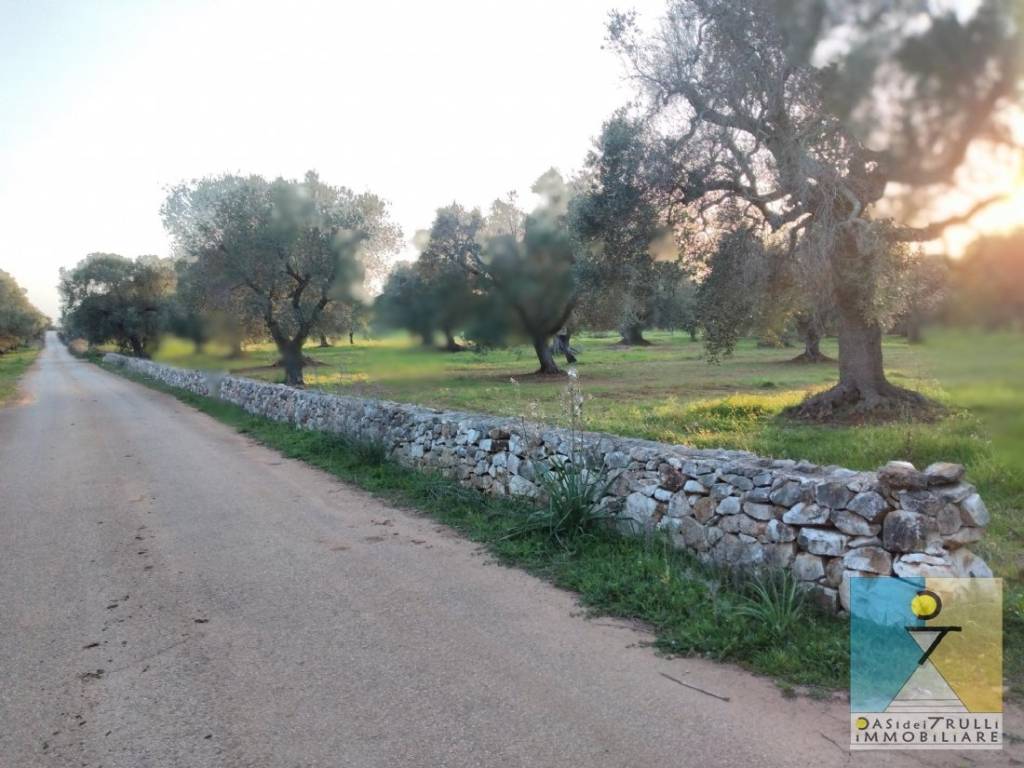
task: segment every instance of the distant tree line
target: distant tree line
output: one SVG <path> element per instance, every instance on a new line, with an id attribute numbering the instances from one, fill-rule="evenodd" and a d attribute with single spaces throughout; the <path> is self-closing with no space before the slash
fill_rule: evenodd
<path id="1" fill-rule="evenodd" d="M 1024 228 L 1006 234 L 981 237 L 970 246 L 962 258 L 950 261 L 947 266 L 949 287 L 943 300 L 932 313 L 945 321 L 963 325 L 972 325 L 991 330 L 1024 330 Z"/>
<path id="2" fill-rule="evenodd" d="M 29 302 L 24 290 L 9 273 L 0 269 L 0 355 L 29 344 L 39 341 L 49 324 L 49 319 Z"/>
<path id="3" fill-rule="evenodd" d="M 397 245 L 401 233 L 389 218 L 385 202 L 375 195 L 327 185 L 312 171 L 302 181 L 223 175 L 173 187 L 161 211 L 175 248 L 174 258 L 140 257 L 134 260 L 112 254 L 92 253 L 75 267 L 61 272 L 62 323 L 66 334 L 97 344 L 113 342 L 122 350 L 138 356 L 150 356 L 167 331 L 191 340 L 200 351 L 211 338 L 226 341 L 237 355 L 245 342 L 270 338 L 277 347 L 287 383 L 302 385 L 305 359 L 301 350 L 308 339 L 354 332 L 366 323 L 359 294 L 365 281 Z"/>
<path id="4" fill-rule="evenodd" d="M 277 347 L 287 383 L 302 385 L 305 344 L 376 328 L 405 328 L 424 344 L 456 352 L 524 341 L 534 349 L 540 374 L 559 373 L 558 357 L 574 360 L 573 335 L 583 330 L 617 332 L 623 345 L 645 345 L 650 328 L 679 330 L 701 339 L 710 360 L 729 354 L 741 337 L 753 335 L 765 346 L 800 345 L 800 362 L 830 362 L 819 347 L 823 336 L 838 336 L 838 382 L 794 409 L 793 415 L 809 419 L 888 417 L 931 407 L 923 397 L 887 381 L 882 356 L 882 334 L 895 330 L 917 340 L 922 324 L 937 318 L 1003 328 L 1020 323 L 1020 235 L 982 239 L 958 262 L 923 255 L 919 247 L 995 200 L 984 198 L 957 215 L 921 224 L 934 202 L 951 189 L 972 148 L 1011 144 L 1006 126 L 1021 97 L 1021 11 L 1015 0 L 982 0 L 971 14 L 943 5 L 885 0 L 668 0 L 663 18 L 653 30 L 639 26 L 631 13 L 611 14 L 608 44 L 623 59 L 637 89 L 634 103 L 606 120 L 580 172 L 568 179 L 549 169 L 532 186 L 540 205 L 524 211 L 514 195 L 495 201 L 486 212 L 455 202 L 438 209 L 416 260 L 385 268 L 402 239 L 382 197 L 329 185 L 312 172 L 300 181 L 224 174 L 172 188 L 161 213 L 175 246 L 173 260 L 95 254 L 62 275 L 63 323 L 94 343 L 112 341 L 135 354 L 150 354 L 164 329 L 193 340 L 198 349 L 212 338 L 228 340 L 236 353 L 249 340 L 270 339 Z"/>

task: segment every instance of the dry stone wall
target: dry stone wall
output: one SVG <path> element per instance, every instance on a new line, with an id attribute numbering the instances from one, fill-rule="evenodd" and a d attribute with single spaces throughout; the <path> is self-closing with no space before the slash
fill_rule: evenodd
<path id="1" fill-rule="evenodd" d="M 975 488 L 964 480 L 963 466 L 940 462 L 921 470 L 906 462 L 891 462 L 874 473 L 793 460 L 764 458 L 743 451 L 697 449 L 599 433 L 579 433 L 505 418 L 439 410 L 393 402 L 331 395 L 227 375 L 183 369 L 108 353 L 105 362 L 198 394 L 218 397 L 255 414 L 306 429 L 336 433 L 353 439 L 378 440 L 393 459 L 409 467 L 436 470 L 486 494 L 541 497 L 536 473 L 549 463 L 574 460 L 603 468 L 610 482 L 600 506 L 632 530 L 666 531 L 674 545 L 695 552 L 701 559 L 731 568 L 788 568 L 826 608 L 837 611 L 848 609 L 850 578 L 861 576 L 992 576 L 987 564 L 968 547 L 981 539 L 990 515 Z"/>

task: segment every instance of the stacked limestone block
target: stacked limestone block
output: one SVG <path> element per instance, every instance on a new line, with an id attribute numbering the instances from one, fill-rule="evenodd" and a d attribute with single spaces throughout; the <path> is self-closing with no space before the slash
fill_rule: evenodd
<path id="1" fill-rule="evenodd" d="M 988 566 L 967 547 L 981 539 L 990 516 L 974 487 L 963 481 L 964 467 L 943 462 L 920 471 L 905 462 L 892 462 L 874 473 L 788 460 L 772 460 L 741 451 L 701 450 L 597 433 L 579 433 L 497 417 L 444 411 L 393 402 L 337 396 L 237 377 L 188 371 L 117 355 L 107 355 L 104 360 L 193 392 L 220 397 L 258 415 L 302 427 L 380 443 L 393 459 L 408 467 L 438 471 L 486 494 L 541 497 L 536 475 L 545 465 L 567 461 L 585 462 L 588 467 L 602 467 L 609 481 L 601 507 L 619 518 L 623 530 L 666 532 L 675 546 L 693 551 L 703 560 L 730 568 L 788 568 L 829 610 L 848 610 L 850 578 L 861 576 L 991 576 Z"/>
<path id="2" fill-rule="evenodd" d="M 210 395 L 215 391 L 216 382 L 221 376 L 209 372 L 183 369 L 157 363 L 149 360 L 124 356 L 114 353 L 108 353 L 104 355 L 104 363 L 120 366 L 138 374 L 144 375 L 168 386 L 185 390 L 201 395 Z"/>

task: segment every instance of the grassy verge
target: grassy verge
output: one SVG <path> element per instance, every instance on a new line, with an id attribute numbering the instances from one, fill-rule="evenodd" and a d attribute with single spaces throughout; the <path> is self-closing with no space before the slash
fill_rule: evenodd
<path id="1" fill-rule="evenodd" d="M 304 431 L 248 414 L 232 404 L 168 388 L 148 379 L 112 369 L 117 373 L 167 393 L 289 457 L 301 459 L 396 504 L 417 509 L 486 547 L 501 562 L 522 568 L 561 587 L 577 591 L 583 605 L 594 613 L 643 621 L 655 631 L 657 647 L 662 651 L 732 662 L 775 678 L 784 686 L 806 686 L 811 692 L 845 688 L 848 680 L 848 629 L 845 622 L 804 607 L 782 637 L 756 615 L 747 615 L 743 609 L 758 608 L 750 583 L 708 570 L 685 553 L 675 551 L 662 539 L 643 540 L 610 534 L 587 536 L 569 553 L 540 531 L 522 533 L 522 521 L 529 509 L 516 501 L 486 496 L 435 475 L 413 472 L 383 460 L 364 446 L 352 445 L 335 435 Z"/>
<path id="2" fill-rule="evenodd" d="M 27 348 L 0 355 L 0 406 L 12 399 L 17 391 L 18 381 L 40 352 L 38 348 Z"/>

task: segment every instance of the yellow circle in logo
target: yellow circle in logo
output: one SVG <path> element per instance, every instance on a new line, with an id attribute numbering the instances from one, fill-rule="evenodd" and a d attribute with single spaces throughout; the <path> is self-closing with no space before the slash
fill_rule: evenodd
<path id="1" fill-rule="evenodd" d="M 858 730 L 865 730 L 868 726 L 868 720 L 863 717 L 859 717 L 856 722 L 856 726 Z"/>
<path id="2" fill-rule="evenodd" d="M 927 592 L 923 592 L 916 595 L 911 602 L 911 609 L 915 616 L 920 617 L 930 617 L 936 614 L 939 608 L 938 602 L 933 594 Z"/>

